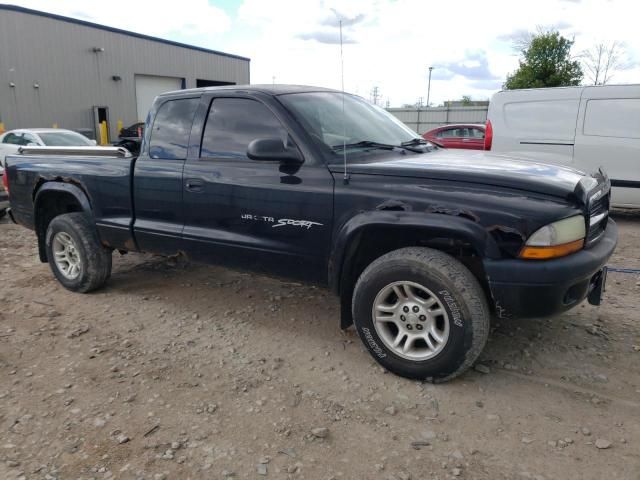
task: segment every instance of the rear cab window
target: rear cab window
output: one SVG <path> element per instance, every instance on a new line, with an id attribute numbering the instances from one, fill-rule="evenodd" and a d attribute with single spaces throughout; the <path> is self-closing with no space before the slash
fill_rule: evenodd
<path id="1" fill-rule="evenodd" d="M 154 159 L 184 160 L 187 156 L 190 132 L 197 107 L 200 101 L 200 97 L 169 100 L 163 103 L 158 109 L 155 116 L 150 138 L 149 156 Z"/>

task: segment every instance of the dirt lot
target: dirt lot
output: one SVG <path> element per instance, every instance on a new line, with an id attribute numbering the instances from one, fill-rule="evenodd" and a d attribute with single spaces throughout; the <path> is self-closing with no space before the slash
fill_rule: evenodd
<path id="1" fill-rule="evenodd" d="M 38 262 L 34 235 L 3 220 L 0 227 L 0 478 L 57 479 L 119 478 L 154 479 L 436 479 L 453 478 L 496 479 L 640 479 L 640 278 L 634 274 L 610 273 L 606 302 L 600 309 L 585 305 L 554 319 L 496 322 L 481 361 L 490 373 L 471 371 L 449 384 L 435 386 L 405 380 L 382 371 L 362 347 L 354 331 L 339 331 L 337 299 L 323 290 L 213 267 L 188 265 L 148 255 L 115 256 L 113 276 L 105 289 L 90 295 L 71 294 L 55 282 L 48 266 Z M 640 216 L 618 216 L 622 240 L 610 265 L 640 269 Z"/>

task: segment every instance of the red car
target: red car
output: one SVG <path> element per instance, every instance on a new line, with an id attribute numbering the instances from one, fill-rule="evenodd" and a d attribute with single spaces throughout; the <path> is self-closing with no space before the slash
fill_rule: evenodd
<path id="1" fill-rule="evenodd" d="M 445 148 L 469 149 L 484 150 L 485 125 L 479 124 L 449 124 L 434 129 L 427 132 L 422 135 L 424 139 L 436 144 Z"/>

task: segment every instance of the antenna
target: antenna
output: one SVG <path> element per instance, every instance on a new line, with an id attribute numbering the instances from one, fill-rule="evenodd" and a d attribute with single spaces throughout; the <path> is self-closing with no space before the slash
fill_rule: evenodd
<path id="1" fill-rule="evenodd" d="M 340 18 L 339 23 L 340 49 L 341 71 L 341 79 L 342 101 L 342 110 L 343 132 L 343 156 L 344 174 L 343 181 L 345 185 L 348 184 L 349 179 L 347 171 L 347 164 L 346 141 L 346 129 L 345 106 L 344 76 L 344 67 L 343 46 L 342 25 L 342 21 Z"/>

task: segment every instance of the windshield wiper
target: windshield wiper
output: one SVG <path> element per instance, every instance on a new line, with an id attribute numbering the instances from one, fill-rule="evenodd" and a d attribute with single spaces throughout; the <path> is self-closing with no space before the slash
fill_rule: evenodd
<path id="1" fill-rule="evenodd" d="M 428 144 L 429 142 L 422 138 L 417 137 L 407 141 L 403 142 L 402 141 L 401 146 L 412 146 Z"/>
<path id="2" fill-rule="evenodd" d="M 334 145 L 330 148 L 335 151 L 344 149 L 345 148 L 355 148 L 362 147 L 384 149 L 388 149 L 390 150 L 397 147 L 394 145 L 381 143 L 373 141 L 367 140 L 363 140 L 363 141 L 352 143 Z"/>
<path id="3" fill-rule="evenodd" d="M 357 147 L 369 148 L 384 149 L 391 150 L 395 148 L 400 148 L 414 152 L 419 153 L 423 153 L 423 150 L 410 147 L 418 145 L 418 143 L 412 143 L 416 140 L 422 140 L 420 139 L 415 139 L 408 142 L 404 142 L 399 145 L 387 144 L 368 140 L 364 140 L 359 142 L 353 143 L 349 143 L 345 145 L 341 144 L 335 145 L 330 148 L 334 151 L 341 150 L 345 148 L 359 148 Z M 419 144 L 428 143 L 423 140 Z"/>

